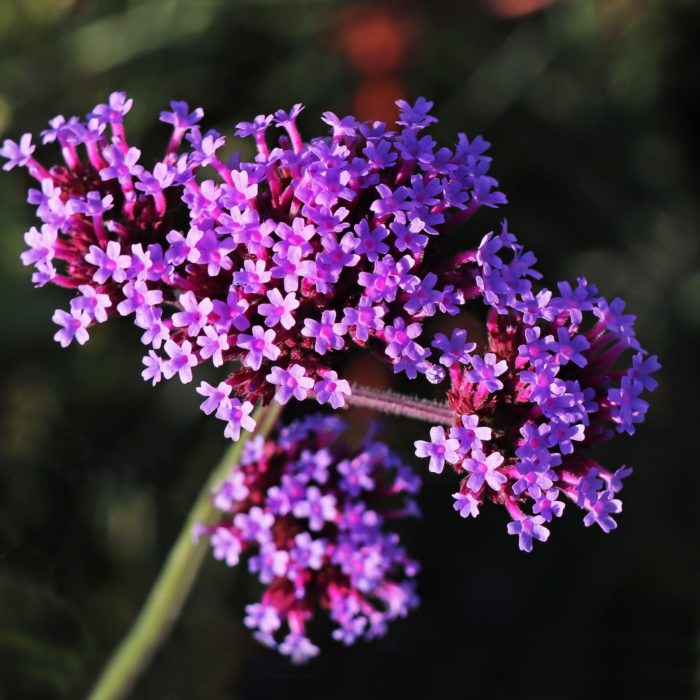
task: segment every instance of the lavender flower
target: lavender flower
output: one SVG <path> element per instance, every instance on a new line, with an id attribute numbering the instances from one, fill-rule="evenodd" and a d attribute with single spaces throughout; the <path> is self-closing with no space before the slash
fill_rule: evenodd
<path id="1" fill-rule="evenodd" d="M 289 657 L 293 663 L 305 663 L 320 652 L 307 636 L 307 626 L 320 608 L 326 610 L 335 626 L 332 637 L 348 645 L 360 638 L 369 640 L 385 633 L 388 622 L 405 615 L 418 604 L 413 582 L 419 566 L 407 556 L 396 534 L 387 530 L 385 523 L 401 515 L 416 515 L 416 508 L 411 499 L 421 484 L 414 478 L 405 478 L 410 470 L 383 444 L 368 438 L 360 449 L 351 449 L 340 439 L 345 427 L 339 418 L 314 415 L 280 429 L 276 436 L 256 444 L 254 454 L 248 455 L 214 493 L 214 503 L 222 511 L 220 522 L 210 526 L 198 526 L 197 533 L 209 535 L 214 557 L 233 567 L 246 559 L 249 571 L 256 575 L 265 588 L 260 602 L 247 605 L 244 622 L 261 642 Z"/>

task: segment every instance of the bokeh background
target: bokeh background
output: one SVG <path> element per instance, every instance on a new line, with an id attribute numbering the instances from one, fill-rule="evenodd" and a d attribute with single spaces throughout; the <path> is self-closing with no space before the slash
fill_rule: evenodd
<path id="1" fill-rule="evenodd" d="M 549 280 L 587 275 L 606 295 L 626 298 L 644 345 L 659 354 L 664 367 L 648 420 L 634 438 L 620 437 L 598 455 L 608 465 L 633 464 L 619 530 L 608 536 L 582 526 L 577 512 L 556 523 L 550 542 L 526 557 L 505 532 L 505 513 L 489 507 L 477 521 L 463 521 L 452 512 L 449 477 L 425 476 L 424 524 L 407 524 L 402 533 L 425 568 L 419 580 L 423 606 L 381 641 L 347 650 L 326 639 L 320 659 L 299 669 L 253 642 L 241 623 L 243 606 L 258 590 L 246 575 L 209 560 L 172 636 L 132 694 L 137 699 L 395 698 L 435 697 L 553 699 L 698 697 L 698 552 L 698 345 L 700 326 L 699 188 L 700 4 L 695 0 L 503 0 L 369 3 L 285 0 L 6 0 L 0 1 L 0 138 L 38 132 L 54 114 L 83 114 L 115 88 L 125 90 L 137 100 L 127 122 L 130 138 L 147 152 L 159 152 L 169 132 L 156 115 L 173 98 L 207 108 L 206 125 L 229 133 L 236 121 L 303 101 L 302 130 L 315 135 L 323 109 L 370 118 L 394 118 L 393 99 L 425 95 L 436 102 L 436 139 L 450 142 L 458 131 L 483 135 L 493 143 L 494 173 L 511 200 L 506 212 L 513 231 L 536 250 Z M 137 612 L 200 485 L 225 445 L 218 422 L 200 415 L 196 393 L 173 382 L 153 388 L 141 382 L 139 333 L 126 321 L 99 327 L 88 346 L 62 351 L 52 340 L 51 310 L 67 303 L 60 289 L 34 290 L 18 258 L 33 213 L 25 202 L 26 179 L 13 171 L 0 185 L 0 699 L 35 700 L 82 697 Z M 407 454 L 426 426 L 388 421 L 387 438 Z M 504 210 L 478 214 L 462 233 L 476 240 L 497 223 Z M 391 381 L 378 367 L 354 356 L 348 371 L 379 383 Z"/>

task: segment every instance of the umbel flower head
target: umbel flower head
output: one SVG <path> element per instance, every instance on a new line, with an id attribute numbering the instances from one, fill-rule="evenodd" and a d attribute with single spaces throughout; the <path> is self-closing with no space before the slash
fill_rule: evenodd
<path id="1" fill-rule="evenodd" d="M 63 345 L 87 342 L 91 326 L 113 315 L 132 316 L 148 348 L 143 376 L 154 383 L 175 376 L 191 382 L 195 366 L 208 361 L 231 372 L 216 386 L 202 383 L 203 407 L 226 422 L 226 434 L 235 439 L 251 422 L 252 402 L 312 398 L 337 408 L 345 404 L 352 388 L 333 370 L 333 353 L 354 347 L 368 348 L 410 379 L 425 373 L 431 381 L 441 381 L 446 373 L 432 358 L 436 341 L 424 332 L 424 319 L 441 314 L 456 315 L 475 288 L 472 271 L 475 248 L 456 256 L 445 254 L 448 231 L 484 206 L 495 207 L 507 201 L 489 172 L 488 142 L 460 134 L 454 148 L 439 147 L 424 129 L 437 120 L 429 114 L 432 103 L 421 98 L 413 105 L 399 100 L 400 116 L 394 129 L 381 122 L 363 123 L 327 112 L 322 116 L 331 133 L 303 141 L 296 124 L 301 105 L 238 124 L 235 136 L 254 139 L 258 155 L 251 161 L 219 155 L 227 139 L 215 131 L 200 131 L 201 110 L 176 101 L 159 118 L 174 128 L 162 160 L 142 165 L 140 151 L 128 142 L 122 119 L 133 103 L 122 93 L 113 93 L 108 104 L 98 105 L 85 119 L 56 117 L 42 134 L 42 142 L 59 144 L 65 164 L 47 168 L 35 159 L 31 135 L 4 143 L 5 170 L 24 165 L 40 184 L 28 192 L 42 225 L 27 232 L 23 263 L 35 267 L 34 281 L 38 286 L 51 282 L 77 291 L 68 310 L 57 310 L 57 340 Z"/>
<path id="2" fill-rule="evenodd" d="M 450 369 L 451 387 L 447 395 L 452 414 L 448 431 L 441 425 L 431 428 L 429 441 L 416 441 L 416 455 L 429 459 L 429 470 L 439 473 L 449 463 L 462 479 L 453 507 L 464 517 L 477 516 L 485 500 L 503 505 L 511 517 L 507 532 L 518 536 L 520 549 L 531 552 L 533 540 L 546 541 L 549 536 L 548 524 L 563 513 L 567 501 L 585 510 L 584 525 L 598 524 L 606 533 L 617 527 L 613 516 L 623 508 L 618 493 L 631 469 L 623 467 L 612 473 L 589 457 L 590 448 L 620 433 L 634 434 L 636 424 L 643 422 L 649 404 L 641 396 L 658 385 L 651 375 L 661 367 L 656 359 L 641 348 L 633 329 L 635 317 L 624 313 L 624 302 L 617 298 L 610 303 L 582 278 L 574 286 L 560 281 L 557 293 L 544 288 L 535 293 L 523 273 L 526 255 L 505 226 L 499 235 L 487 234 L 477 250 L 475 283 L 488 307 L 487 339 L 483 354 L 473 352 L 476 344 L 467 342 L 466 333 L 457 329 L 450 339 L 443 337 L 439 346 L 445 351 L 440 361 Z"/>
<path id="3" fill-rule="evenodd" d="M 387 529 L 387 523 L 397 517 L 418 515 L 417 508 L 411 496 L 419 491 L 420 479 L 384 444 L 368 437 L 360 449 L 350 449 L 341 438 L 345 425 L 338 417 L 314 415 L 286 426 L 268 441 L 259 436 L 245 444 L 241 460 L 214 494 L 215 504 L 221 511 L 221 521 L 211 526 L 198 526 L 196 535 L 209 534 L 214 556 L 234 567 L 245 557 L 249 571 L 256 575 L 265 588 L 261 601 L 247 606 L 245 622 L 259 641 L 300 663 L 317 655 L 320 649 L 308 639 L 307 627 L 320 609 L 326 610 L 334 626 L 333 638 L 349 646 L 359 638 L 370 639 L 384 635 L 389 622 L 406 614 L 417 605 L 413 579 L 419 566 L 407 556 L 397 534 Z"/>

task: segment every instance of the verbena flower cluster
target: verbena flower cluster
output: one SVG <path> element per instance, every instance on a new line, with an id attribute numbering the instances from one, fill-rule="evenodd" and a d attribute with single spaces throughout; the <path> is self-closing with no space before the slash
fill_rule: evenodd
<path id="1" fill-rule="evenodd" d="M 431 381 L 441 381 L 446 373 L 431 357 L 437 342 L 424 334 L 424 320 L 437 314 L 457 315 L 474 283 L 469 270 L 444 253 L 446 231 L 469 218 L 480 206 L 495 207 L 507 201 L 489 172 L 488 143 L 479 137 L 471 141 L 461 133 L 454 148 L 439 147 L 423 130 L 437 119 L 430 115 L 431 103 L 421 98 L 413 105 L 399 100 L 400 116 L 395 131 L 382 122 L 364 123 L 328 112 L 322 116 L 331 133 L 304 143 L 296 125 L 301 105 L 237 125 L 236 136 L 253 138 L 258 153 L 253 161 L 220 157 L 226 137 L 197 127 L 203 112 L 176 101 L 159 118 L 174 128 L 163 159 L 145 166 L 139 150 L 128 142 L 122 119 L 133 103 L 122 93 L 116 93 L 82 119 L 57 116 L 42 134 L 43 144 L 59 144 L 65 164 L 47 168 L 36 160 L 30 133 L 2 145 L 6 169 L 24 165 L 41 186 L 29 191 L 29 202 L 36 206 L 41 225 L 28 231 L 23 263 L 35 266 L 34 283 L 39 286 L 51 282 L 77 291 L 68 310 L 57 310 L 53 318 L 60 328 L 55 337 L 64 346 L 88 341 L 90 327 L 113 315 L 132 316 L 148 347 L 143 376 L 154 383 L 177 375 L 182 382 L 191 382 L 193 368 L 206 361 L 218 367 L 235 361 L 234 371 L 216 387 L 203 383 L 197 390 L 206 397 L 205 408 L 226 422 L 226 434 L 236 440 L 242 427 L 250 424 L 253 401 L 314 398 L 335 408 L 344 405 L 352 389 L 332 368 L 332 353 L 356 346 L 367 347 L 410 378 L 425 373 Z M 189 220 L 177 221 L 177 212 L 185 209 Z"/>
<path id="2" fill-rule="evenodd" d="M 533 540 L 547 541 L 549 534 L 547 524 L 562 515 L 567 501 L 585 509 L 584 525 L 598 524 L 606 533 L 617 527 L 613 516 L 623 508 L 617 495 L 631 469 L 623 467 L 612 473 L 589 457 L 587 449 L 610 438 L 616 432 L 635 433 L 635 425 L 643 421 L 648 407 L 642 393 L 656 389 L 657 383 L 650 375 L 660 368 L 656 356 L 649 356 L 640 346 L 633 329 L 635 317 L 624 313 L 624 303 L 619 298 L 609 302 L 581 277 L 575 286 L 561 282 L 556 293 L 544 288 L 535 293 L 531 280 L 541 276 L 533 270 L 534 256 L 525 252 L 504 224 L 501 234 L 484 236 L 476 254 L 474 283 L 490 310 L 487 322 L 487 341 L 484 353 L 473 353 L 476 348 L 461 328 L 439 339 L 439 347 L 445 352 L 439 360 L 450 370 L 451 385 L 447 399 L 454 412 L 454 427 L 434 426 L 430 431 L 430 441 L 416 441 L 416 455 L 429 458 L 429 470 L 440 473 L 447 462 L 463 478 L 453 507 L 464 517 L 476 517 L 482 504 L 488 500 L 505 506 L 511 518 L 507 532 L 518 536 L 520 549 L 531 552 Z"/>
<path id="3" fill-rule="evenodd" d="M 462 478 L 454 507 L 464 516 L 476 516 L 486 499 L 504 505 L 511 517 L 508 529 L 525 551 L 549 536 L 548 523 L 561 515 L 567 500 L 586 510 L 583 523 L 613 530 L 625 466 L 613 473 L 592 460 L 589 448 L 618 432 L 632 433 L 648 409 L 643 393 L 655 389 L 658 360 L 641 349 L 621 300 L 607 301 L 585 280 L 559 284 L 556 292 L 534 286 L 541 278 L 535 259 L 506 228 L 476 244 L 455 242 L 449 231 L 484 206 L 495 207 L 507 201 L 489 172 L 488 143 L 461 135 L 453 148 L 439 147 L 424 130 L 435 122 L 429 101 L 399 102 L 400 116 L 395 129 L 325 112 L 323 118 L 331 133 L 304 142 L 296 125 L 301 105 L 238 124 L 235 136 L 253 139 L 257 155 L 247 162 L 238 154 L 224 159 L 225 136 L 198 127 L 204 112 L 175 101 L 160 119 L 174 128 L 162 159 L 147 168 L 125 134 L 123 119 L 132 102 L 121 92 L 82 119 L 57 116 L 42 134 L 43 144 L 58 143 L 65 163 L 48 168 L 35 159 L 31 135 L 2 144 L 7 169 L 24 165 L 41 186 L 28 192 L 42 225 L 27 232 L 23 263 L 35 266 L 34 283 L 52 282 L 77 291 L 68 310 L 56 310 L 57 340 L 63 345 L 87 342 L 90 327 L 113 315 L 132 316 L 148 347 L 143 376 L 154 383 L 176 376 L 188 383 L 199 364 L 228 365 L 228 375 L 215 385 L 201 382 L 202 410 L 223 420 L 228 438 L 254 428 L 253 402 L 310 398 L 336 409 L 362 398 L 332 366 L 335 354 L 358 346 L 370 350 L 412 379 L 422 374 L 436 384 L 450 377 L 448 421 L 443 408 L 428 441 L 417 441 L 417 455 L 430 459 L 430 469 L 439 473 L 448 462 Z M 488 343 L 478 350 L 464 329 L 431 335 L 425 321 L 440 315 L 456 315 L 471 301 L 486 309 Z M 368 407 L 377 405 L 376 396 L 365 397 Z"/>
<path id="4" fill-rule="evenodd" d="M 314 415 L 280 429 L 279 434 L 265 441 L 260 435 L 246 443 L 241 459 L 215 493 L 215 504 L 221 512 L 220 523 L 198 527 L 198 534 L 209 534 L 214 556 L 233 567 L 246 557 L 249 571 L 266 587 L 260 602 L 246 606 L 245 624 L 254 631 L 257 639 L 299 663 L 318 655 L 319 649 L 308 637 L 307 628 L 319 609 L 326 609 L 334 625 L 333 638 L 349 646 L 359 638 L 371 639 L 385 634 L 389 622 L 406 614 L 417 605 L 413 579 L 419 569 L 400 544 L 398 535 L 387 529 L 387 522 L 399 517 L 418 515 L 412 496 L 420 488 L 420 478 L 382 443 L 368 437 L 360 449 L 351 449 L 340 439 L 346 425 L 337 417 Z"/>

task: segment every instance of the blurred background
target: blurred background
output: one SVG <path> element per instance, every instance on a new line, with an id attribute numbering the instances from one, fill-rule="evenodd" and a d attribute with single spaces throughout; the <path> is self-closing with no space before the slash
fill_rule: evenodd
<path id="1" fill-rule="evenodd" d="M 171 637 L 132 695 L 144 699 L 393 698 L 444 697 L 550 699 L 699 697 L 698 556 L 698 342 L 700 334 L 699 176 L 700 134 L 700 4 L 695 0 L 444 0 L 440 2 L 335 2 L 331 0 L 1 0 L 0 5 L 0 139 L 40 131 L 54 114 L 83 114 L 117 88 L 136 98 L 126 124 L 132 142 L 158 154 L 170 132 L 156 117 L 172 98 L 206 108 L 206 125 L 229 133 L 237 121 L 303 101 L 302 132 L 315 135 L 324 109 L 368 119 L 393 119 L 395 98 L 423 95 L 435 101 L 437 140 L 450 144 L 459 130 L 492 140 L 493 171 L 511 200 L 506 212 L 513 232 L 537 252 L 549 280 L 587 275 L 606 295 L 626 298 L 644 346 L 658 354 L 664 367 L 648 419 L 634 438 L 621 436 L 597 455 L 606 465 L 633 464 L 619 529 L 609 536 L 583 526 L 573 508 L 529 557 L 519 552 L 500 509 L 486 508 L 478 521 L 463 521 L 452 511 L 449 478 L 426 475 L 423 502 L 426 525 L 408 524 L 401 533 L 425 567 L 420 579 L 421 608 L 392 629 L 385 640 L 345 650 L 321 634 L 322 656 L 301 669 L 256 644 L 242 625 L 243 607 L 258 591 L 249 577 L 209 560 Z M 220 424 L 200 414 L 195 392 L 174 382 L 152 388 L 141 381 L 139 333 L 126 321 L 99 327 L 86 347 L 62 351 L 53 340 L 52 310 L 67 305 L 67 295 L 58 289 L 34 290 L 19 260 L 23 233 L 32 221 L 23 174 L 2 175 L 0 186 L 0 628 L 0 699 L 81 698 L 139 609 L 204 477 L 225 447 Z M 388 422 L 387 438 L 407 455 L 425 425 Z M 503 211 L 480 213 L 463 230 L 475 241 L 497 224 Z M 377 366 L 355 356 L 348 371 L 378 383 L 391 381 Z"/>

